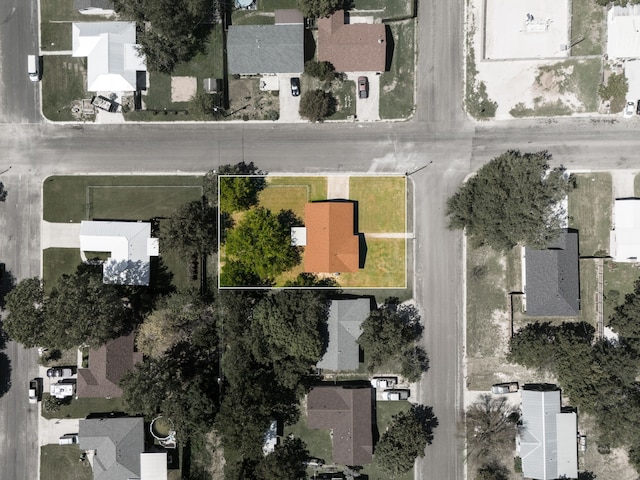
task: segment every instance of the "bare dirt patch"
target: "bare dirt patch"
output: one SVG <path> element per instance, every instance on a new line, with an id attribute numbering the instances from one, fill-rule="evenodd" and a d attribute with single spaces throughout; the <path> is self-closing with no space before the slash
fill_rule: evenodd
<path id="1" fill-rule="evenodd" d="M 247 78 L 229 78 L 229 113 L 226 115 L 231 119 L 254 120 L 276 120 L 279 115 L 279 92 L 260 91 L 259 86 L 260 79 L 256 77 L 251 77 Z"/>
<path id="2" fill-rule="evenodd" d="M 171 77 L 171 98 L 172 102 L 188 102 L 197 92 L 197 77 L 176 76 L 178 77 Z"/>

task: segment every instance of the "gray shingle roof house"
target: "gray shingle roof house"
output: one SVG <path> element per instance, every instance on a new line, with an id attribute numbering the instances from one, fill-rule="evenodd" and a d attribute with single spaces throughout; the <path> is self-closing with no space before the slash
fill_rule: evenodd
<path id="1" fill-rule="evenodd" d="M 520 434 L 520 454 L 524 477 L 539 480 L 548 480 L 560 478 L 577 478 L 577 417 L 575 412 L 561 413 L 561 399 L 560 390 L 554 386 L 544 385 L 524 385 L 521 393 L 522 397 L 522 412 L 523 428 Z"/>
<path id="2" fill-rule="evenodd" d="M 359 365 L 359 347 L 357 340 L 361 333 L 360 327 L 363 321 L 367 318 L 371 311 L 371 301 L 365 297 L 355 299 L 341 299 L 331 301 L 328 320 L 328 330 L 329 336 L 327 349 L 322 359 L 318 363 L 316 367 L 329 370 L 356 370 Z"/>
<path id="3" fill-rule="evenodd" d="M 346 388 L 330 385 L 314 386 L 310 391 L 307 398 L 307 423 L 309 428 L 332 430 L 333 462 L 341 465 L 356 466 L 370 464 L 372 460 L 373 447 L 372 404 L 375 394 L 372 388 Z"/>
<path id="4" fill-rule="evenodd" d="M 579 258 L 578 253 L 578 234 L 574 232 L 563 232 L 560 237 L 547 248 L 541 250 L 528 247 L 525 248 L 525 256 L 526 282 L 525 286 L 526 302 L 526 314 L 532 316 L 578 316 L 580 308 Z"/>
<path id="5" fill-rule="evenodd" d="M 227 55 L 229 71 L 232 74 L 241 74 L 250 75 L 254 74 L 301 73 L 304 69 L 304 24 L 286 23 L 272 25 L 252 25 L 230 26 L 228 31 L 227 42 Z M 292 15 L 285 15 L 286 22 L 290 22 Z M 276 10 L 276 18 L 282 17 Z"/>
<path id="6" fill-rule="evenodd" d="M 93 480 L 124 480 L 140 478 L 140 454 L 144 452 L 144 419 L 140 417 L 122 417 L 120 418 L 100 418 L 79 420 L 79 446 L 81 450 L 94 450 L 95 454 L 93 462 Z"/>

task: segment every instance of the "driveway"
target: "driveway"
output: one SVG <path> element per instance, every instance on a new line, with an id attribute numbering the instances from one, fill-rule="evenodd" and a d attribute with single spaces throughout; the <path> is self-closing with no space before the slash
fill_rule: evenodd
<path id="1" fill-rule="evenodd" d="M 379 111 L 379 102 L 380 76 L 374 72 L 362 72 L 356 73 L 352 72 L 347 74 L 347 78 L 355 82 L 356 86 L 355 99 L 356 97 L 356 116 L 358 121 L 375 121 L 380 120 Z M 357 88 L 358 78 L 362 76 L 368 77 L 369 87 L 369 94 L 367 99 L 359 98 L 357 92 Z"/>
<path id="2" fill-rule="evenodd" d="M 299 105 L 301 96 L 294 97 L 291 93 L 290 79 L 300 75 L 292 74 L 278 74 L 278 78 L 280 83 L 279 97 L 280 101 L 280 114 L 279 121 L 284 123 L 301 122 L 303 121 L 299 114 Z"/>

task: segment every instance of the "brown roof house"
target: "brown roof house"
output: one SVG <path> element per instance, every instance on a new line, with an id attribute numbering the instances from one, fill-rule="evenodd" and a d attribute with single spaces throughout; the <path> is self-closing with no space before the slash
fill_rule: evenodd
<path id="1" fill-rule="evenodd" d="M 305 216 L 306 238 L 304 261 L 304 271 L 319 273 L 354 272 L 359 269 L 360 261 L 359 235 L 355 232 L 355 202 L 315 202 L 305 204 Z"/>
<path id="2" fill-rule="evenodd" d="M 119 397 L 123 394 L 119 384 L 121 378 L 137 363 L 142 362 L 142 353 L 134 351 L 134 333 L 111 341 L 97 349 L 89 351 L 89 367 L 78 369 L 77 392 L 78 397 Z"/>
<path id="3" fill-rule="evenodd" d="M 319 19 L 317 23 L 318 27 L 318 60 L 331 62 L 337 72 L 383 72 L 386 68 L 386 52 L 387 46 L 385 25 L 380 23 L 372 24 L 359 23 L 351 24 L 345 24 L 345 13 L 342 9 L 328 17 Z"/>
<path id="4" fill-rule="evenodd" d="M 370 464 L 372 460 L 373 449 L 372 404 L 373 393 L 371 388 L 346 388 L 335 386 L 318 386 L 311 389 L 307 399 L 307 419 L 308 427 L 312 429 L 332 429 L 333 462 L 341 465 L 356 466 Z"/>

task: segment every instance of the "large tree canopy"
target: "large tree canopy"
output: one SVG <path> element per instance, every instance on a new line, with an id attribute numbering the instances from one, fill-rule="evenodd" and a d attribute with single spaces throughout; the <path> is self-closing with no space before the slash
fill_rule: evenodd
<path id="1" fill-rule="evenodd" d="M 432 430 L 438 423 L 430 408 L 420 405 L 413 405 L 408 412 L 401 412 L 394 416 L 392 421 L 387 430 L 382 436 L 376 447 L 376 460 L 382 469 L 393 477 L 404 474 L 412 468 L 417 457 L 423 457 L 425 448 L 433 439 Z"/>
<path id="2" fill-rule="evenodd" d="M 231 213 L 240 210 L 246 210 L 258 203 L 258 195 L 266 186 L 265 173 L 261 171 L 251 162 L 247 165 L 244 161 L 234 165 L 224 165 L 219 168 L 220 211 Z"/>
<path id="3" fill-rule="evenodd" d="M 254 273 L 261 279 L 272 279 L 281 273 L 297 265 L 300 261 L 300 254 L 297 247 L 291 246 L 290 235 L 291 226 L 296 223 L 290 211 L 282 211 L 276 215 L 264 208 L 258 207 L 247 212 L 241 222 L 227 234 L 225 249 L 225 253 L 243 266 L 245 271 Z"/>
<path id="4" fill-rule="evenodd" d="M 202 47 L 203 40 L 207 32 L 206 26 L 212 22 L 217 5 L 217 1 L 205 0 L 114 0 L 114 8 L 121 16 L 134 20 L 141 25 L 146 25 L 137 36 L 137 41 L 146 57 L 146 63 L 149 70 L 166 73 L 171 73 L 178 63 L 190 60 Z"/>
<path id="5" fill-rule="evenodd" d="M 492 454 L 499 458 L 502 453 L 510 452 L 515 442 L 517 431 L 517 409 L 510 405 L 504 396 L 497 398 L 487 394 L 483 394 L 467 408 L 466 416 L 467 449 L 469 454 L 481 460 L 487 460 Z"/>
<path id="6" fill-rule="evenodd" d="M 125 305 L 116 286 L 103 284 L 101 275 L 93 269 L 83 268 L 73 275 L 63 275 L 49 296 L 45 298 L 42 285 L 38 279 L 25 279 L 7 297 L 7 307 L 10 312 L 5 322 L 4 327 L 10 337 L 28 347 L 41 346 L 63 350 L 85 344 L 95 348 L 124 333 L 132 313 Z"/>
<path id="7" fill-rule="evenodd" d="M 545 151 L 534 153 L 523 153 L 511 150 L 497 157 L 485 165 L 471 178 L 447 201 L 446 213 L 449 217 L 449 227 L 456 229 L 464 229 L 474 244 L 486 244 L 498 250 L 507 250 L 519 243 L 540 247 L 544 247 L 558 235 L 566 213 L 560 205 L 560 201 L 566 196 L 570 188 L 570 183 L 563 168 L 550 169 L 549 162 L 552 156 Z"/>
<path id="8" fill-rule="evenodd" d="M 343 7 L 343 0 L 298 0 L 298 6 L 305 17 L 314 18 L 319 18 L 327 16 L 339 9 Z"/>
<path id="9" fill-rule="evenodd" d="M 160 240 L 163 248 L 173 249 L 188 257 L 192 255 L 205 255 L 215 252 L 217 248 L 217 227 L 216 210 L 204 202 L 197 200 L 181 205 L 162 227 L 160 231 Z"/>
<path id="10" fill-rule="evenodd" d="M 282 444 L 277 446 L 273 452 L 262 459 L 258 464 L 256 468 L 256 476 L 258 480 L 289 479 L 293 480 L 306 478 L 306 468 L 304 462 L 310 457 L 305 443 L 299 438 L 287 438 Z"/>

